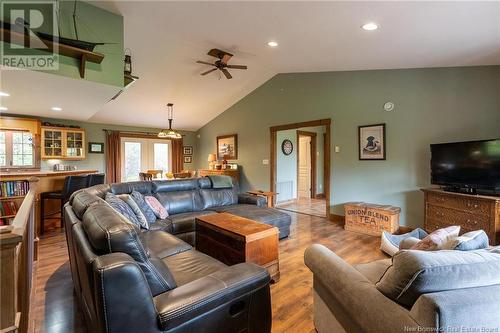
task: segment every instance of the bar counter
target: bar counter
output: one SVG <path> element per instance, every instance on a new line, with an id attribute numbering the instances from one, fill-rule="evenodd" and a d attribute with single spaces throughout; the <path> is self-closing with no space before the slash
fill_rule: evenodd
<path id="1" fill-rule="evenodd" d="M 44 170 L 24 171 L 10 171 L 0 172 L 0 181 L 30 180 L 34 178 L 38 179 L 35 189 L 35 238 L 36 236 L 35 245 L 35 257 L 38 249 L 38 236 L 40 236 L 41 210 L 40 194 L 44 192 L 57 191 L 62 190 L 64 182 L 66 176 L 89 174 L 98 172 L 98 170 L 83 170 L 59 171 Z M 48 200 L 46 204 L 46 212 L 59 211 L 59 203 L 54 200 Z M 60 221 L 51 220 L 47 220 L 46 223 L 50 221 L 51 224 L 56 223 L 60 225 Z"/>

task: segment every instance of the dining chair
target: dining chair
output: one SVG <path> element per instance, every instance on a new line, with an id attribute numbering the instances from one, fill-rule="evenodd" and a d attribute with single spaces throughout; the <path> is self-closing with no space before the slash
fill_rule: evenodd
<path id="1" fill-rule="evenodd" d="M 162 178 L 163 172 L 163 170 L 157 170 L 151 169 L 153 170 L 148 170 L 145 172 L 152 174 L 154 179 L 158 178 Z"/>
<path id="2" fill-rule="evenodd" d="M 139 175 L 139 179 L 142 181 L 152 181 L 153 177 L 154 176 L 150 173 L 144 172 L 140 172 Z"/>

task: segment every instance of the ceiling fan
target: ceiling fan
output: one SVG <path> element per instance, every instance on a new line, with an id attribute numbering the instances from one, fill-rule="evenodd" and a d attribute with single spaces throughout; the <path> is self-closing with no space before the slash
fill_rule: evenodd
<path id="1" fill-rule="evenodd" d="M 227 69 L 239 69 L 246 70 L 248 66 L 242 65 L 229 65 L 228 62 L 233 55 L 227 52 L 214 48 L 207 53 L 208 55 L 219 59 L 214 62 L 216 63 L 211 63 L 203 61 L 196 61 L 196 63 L 203 64 L 216 67 L 204 72 L 200 75 L 204 76 L 214 71 L 219 70 L 222 72 L 227 79 L 233 78 Z"/>

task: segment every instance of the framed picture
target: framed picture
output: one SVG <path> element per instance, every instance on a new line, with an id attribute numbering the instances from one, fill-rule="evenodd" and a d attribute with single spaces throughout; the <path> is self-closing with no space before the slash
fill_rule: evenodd
<path id="1" fill-rule="evenodd" d="M 192 163 L 192 156 L 184 156 L 184 163 Z"/>
<path id="2" fill-rule="evenodd" d="M 89 141 L 88 148 L 88 152 L 91 153 L 96 153 L 103 154 L 104 152 L 104 143 L 90 142 Z"/>
<path id="3" fill-rule="evenodd" d="M 225 155 L 227 160 L 237 160 L 237 134 L 218 136 L 216 141 L 217 145 L 217 160 L 223 160 Z"/>
<path id="4" fill-rule="evenodd" d="M 385 124 L 375 124 L 373 125 L 358 126 L 358 138 L 359 160 L 386 160 L 386 151 Z"/>
<path id="5" fill-rule="evenodd" d="M 227 168 L 233 170 L 237 170 L 238 168 L 238 164 L 234 163 L 228 163 L 227 166 Z"/>
<path id="6" fill-rule="evenodd" d="M 183 155 L 192 155 L 193 153 L 193 147 L 191 146 L 184 146 L 183 149 Z"/>

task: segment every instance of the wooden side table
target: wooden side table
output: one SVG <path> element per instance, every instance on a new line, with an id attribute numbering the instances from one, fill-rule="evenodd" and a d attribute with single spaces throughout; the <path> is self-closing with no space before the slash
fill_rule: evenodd
<path id="1" fill-rule="evenodd" d="M 274 207 L 274 197 L 279 193 L 275 192 L 267 191 L 255 190 L 251 190 L 253 191 L 247 191 L 247 193 L 253 195 L 266 197 L 268 207 Z"/>

